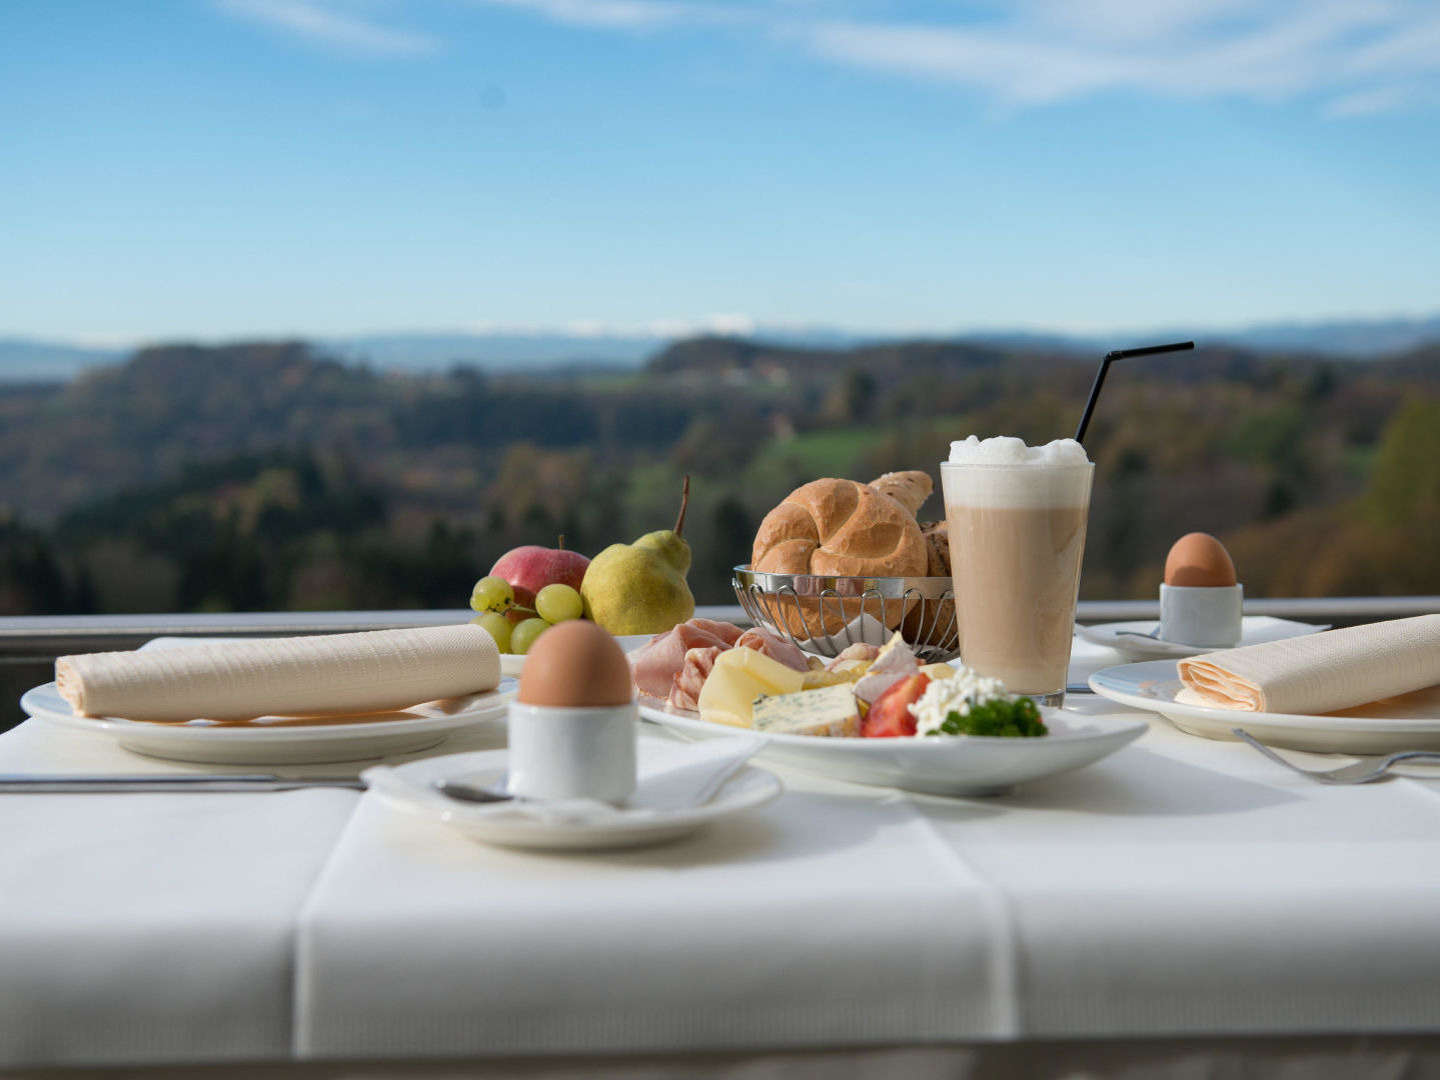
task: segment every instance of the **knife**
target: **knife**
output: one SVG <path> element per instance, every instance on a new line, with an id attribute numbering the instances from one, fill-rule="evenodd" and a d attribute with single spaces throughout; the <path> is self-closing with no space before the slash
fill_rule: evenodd
<path id="1" fill-rule="evenodd" d="M 0 793 L 177 792 L 254 792 L 283 791 L 307 788 L 331 788 L 366 790 L 366 784 L 357 777 L 282 777 L 271 774 L 114 775 L 24 774 L 0 774 Z"/>

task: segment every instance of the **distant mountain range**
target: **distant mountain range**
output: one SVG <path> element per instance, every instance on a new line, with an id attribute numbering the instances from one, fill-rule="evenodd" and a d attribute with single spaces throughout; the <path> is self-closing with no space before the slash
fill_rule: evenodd
<path id="1" fill-rule="evenodd" d="M 1001 331 L 887 335 L 855 333 L 827 327 L 787 328 L 759 326 L 744 337 L 772 344 L 816 348 L 841 348 L 884 341 L 924 339 L 962 341 L 1002 347 L 1100 353 L 1112 348 L 1191 338 L 1208 345 L 1225 344 L 1266 351 L 1297 351 L 1350 359 L 1372 358 L 1406 351 L 1426 342 L 1440 341 L 1440 314 L 1422 318 L 1357 319 L 1316 322 L 1277 322 L 1212 332 L 1181 328 L 1078 335 L 1023 331 Z M 350 362 L 410 372 L 443 371 L 460 364 L 495 371 L 535 371 L 570 368 L 637 367 L 675 340 L 659 333 L 590 334 L 483 332 L 418 332 L 315 339 L 318 350 Z M 87 347 L 66 342 L 12 336 L 0 338 L 0 382 L 43 382 L 68 380 L 86 368 L 120 362 L 131 350 Z"/>

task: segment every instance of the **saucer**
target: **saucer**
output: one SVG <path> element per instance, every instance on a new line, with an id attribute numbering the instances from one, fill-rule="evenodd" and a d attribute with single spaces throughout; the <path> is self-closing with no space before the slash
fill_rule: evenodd
<path id="1" fill-rule="evenodd" d="M 492 750 L 429 758 L 390 768 L 372 768 L 361 774 L 373 790 L 392 806 L 451 827 L 473 840 L 500 847 L 553 851 L 587 851 L 647 846 L 682 838 L 707 825 L 772 801 L 784 790 L 780 780 L 767 770 L 748 765 L 741 767 L 705 804 L 681 809 L 613 808 L 593 817 L 582 813 L 573 817 L 532 815 L 506 804 L 467 805 L 442 795 L 433 785 L 439 780 L 462 780 L 483 787 L 503 787 L 508 750 Z"/>
<path id="2" fill-rule="evenodd" d="M 1076 634 L 1088 642 L 1114 649 L 1130 660 L 1177 659 L 1218 651 L 1219 647 L 1193 646 L 1148 636 L 1158 631 L 1158 619 L 1076 626 Z M 1301 636 L 1329 629 L 1329 625 L 1318 625 L 1264 616 L 1245 616 L 1242 620 L 1241 640 L 1234 647 L 1240 647 Z"/>

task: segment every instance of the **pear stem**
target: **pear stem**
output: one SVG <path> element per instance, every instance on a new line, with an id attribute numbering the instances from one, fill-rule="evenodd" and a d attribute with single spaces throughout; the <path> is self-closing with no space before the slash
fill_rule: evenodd
<path id="1" fill-rule="evenodd" d="M 687 512 L 690 488 L 690 474 L 684 474 L 682 488 L 682 498 L 679 513 L 673 531 L 677 537 L 682 535 Z"/>

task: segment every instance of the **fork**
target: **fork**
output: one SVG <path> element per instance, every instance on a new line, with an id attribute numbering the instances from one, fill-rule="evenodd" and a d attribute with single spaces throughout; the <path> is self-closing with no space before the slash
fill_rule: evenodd
<path id="1" fill-rule="evenodd" d="M 1440 751 L 1408 751 L 1394 753 L 1385 757 L 1369 757 L 1352 764 L 1329 770 L 1313 770 L 1302 768 L 1285 759 L 1257 740 L 1241 728 L 1232 728 L 1232 733 L 1271 760 L 1299 774 L 1321 783 L 1337 785 L 1350 785 L 1368 783 L 1385 778 L 1390 768 L 1398 762 L 1410 760 L 1425 760 L 1440 761 Z"/>

